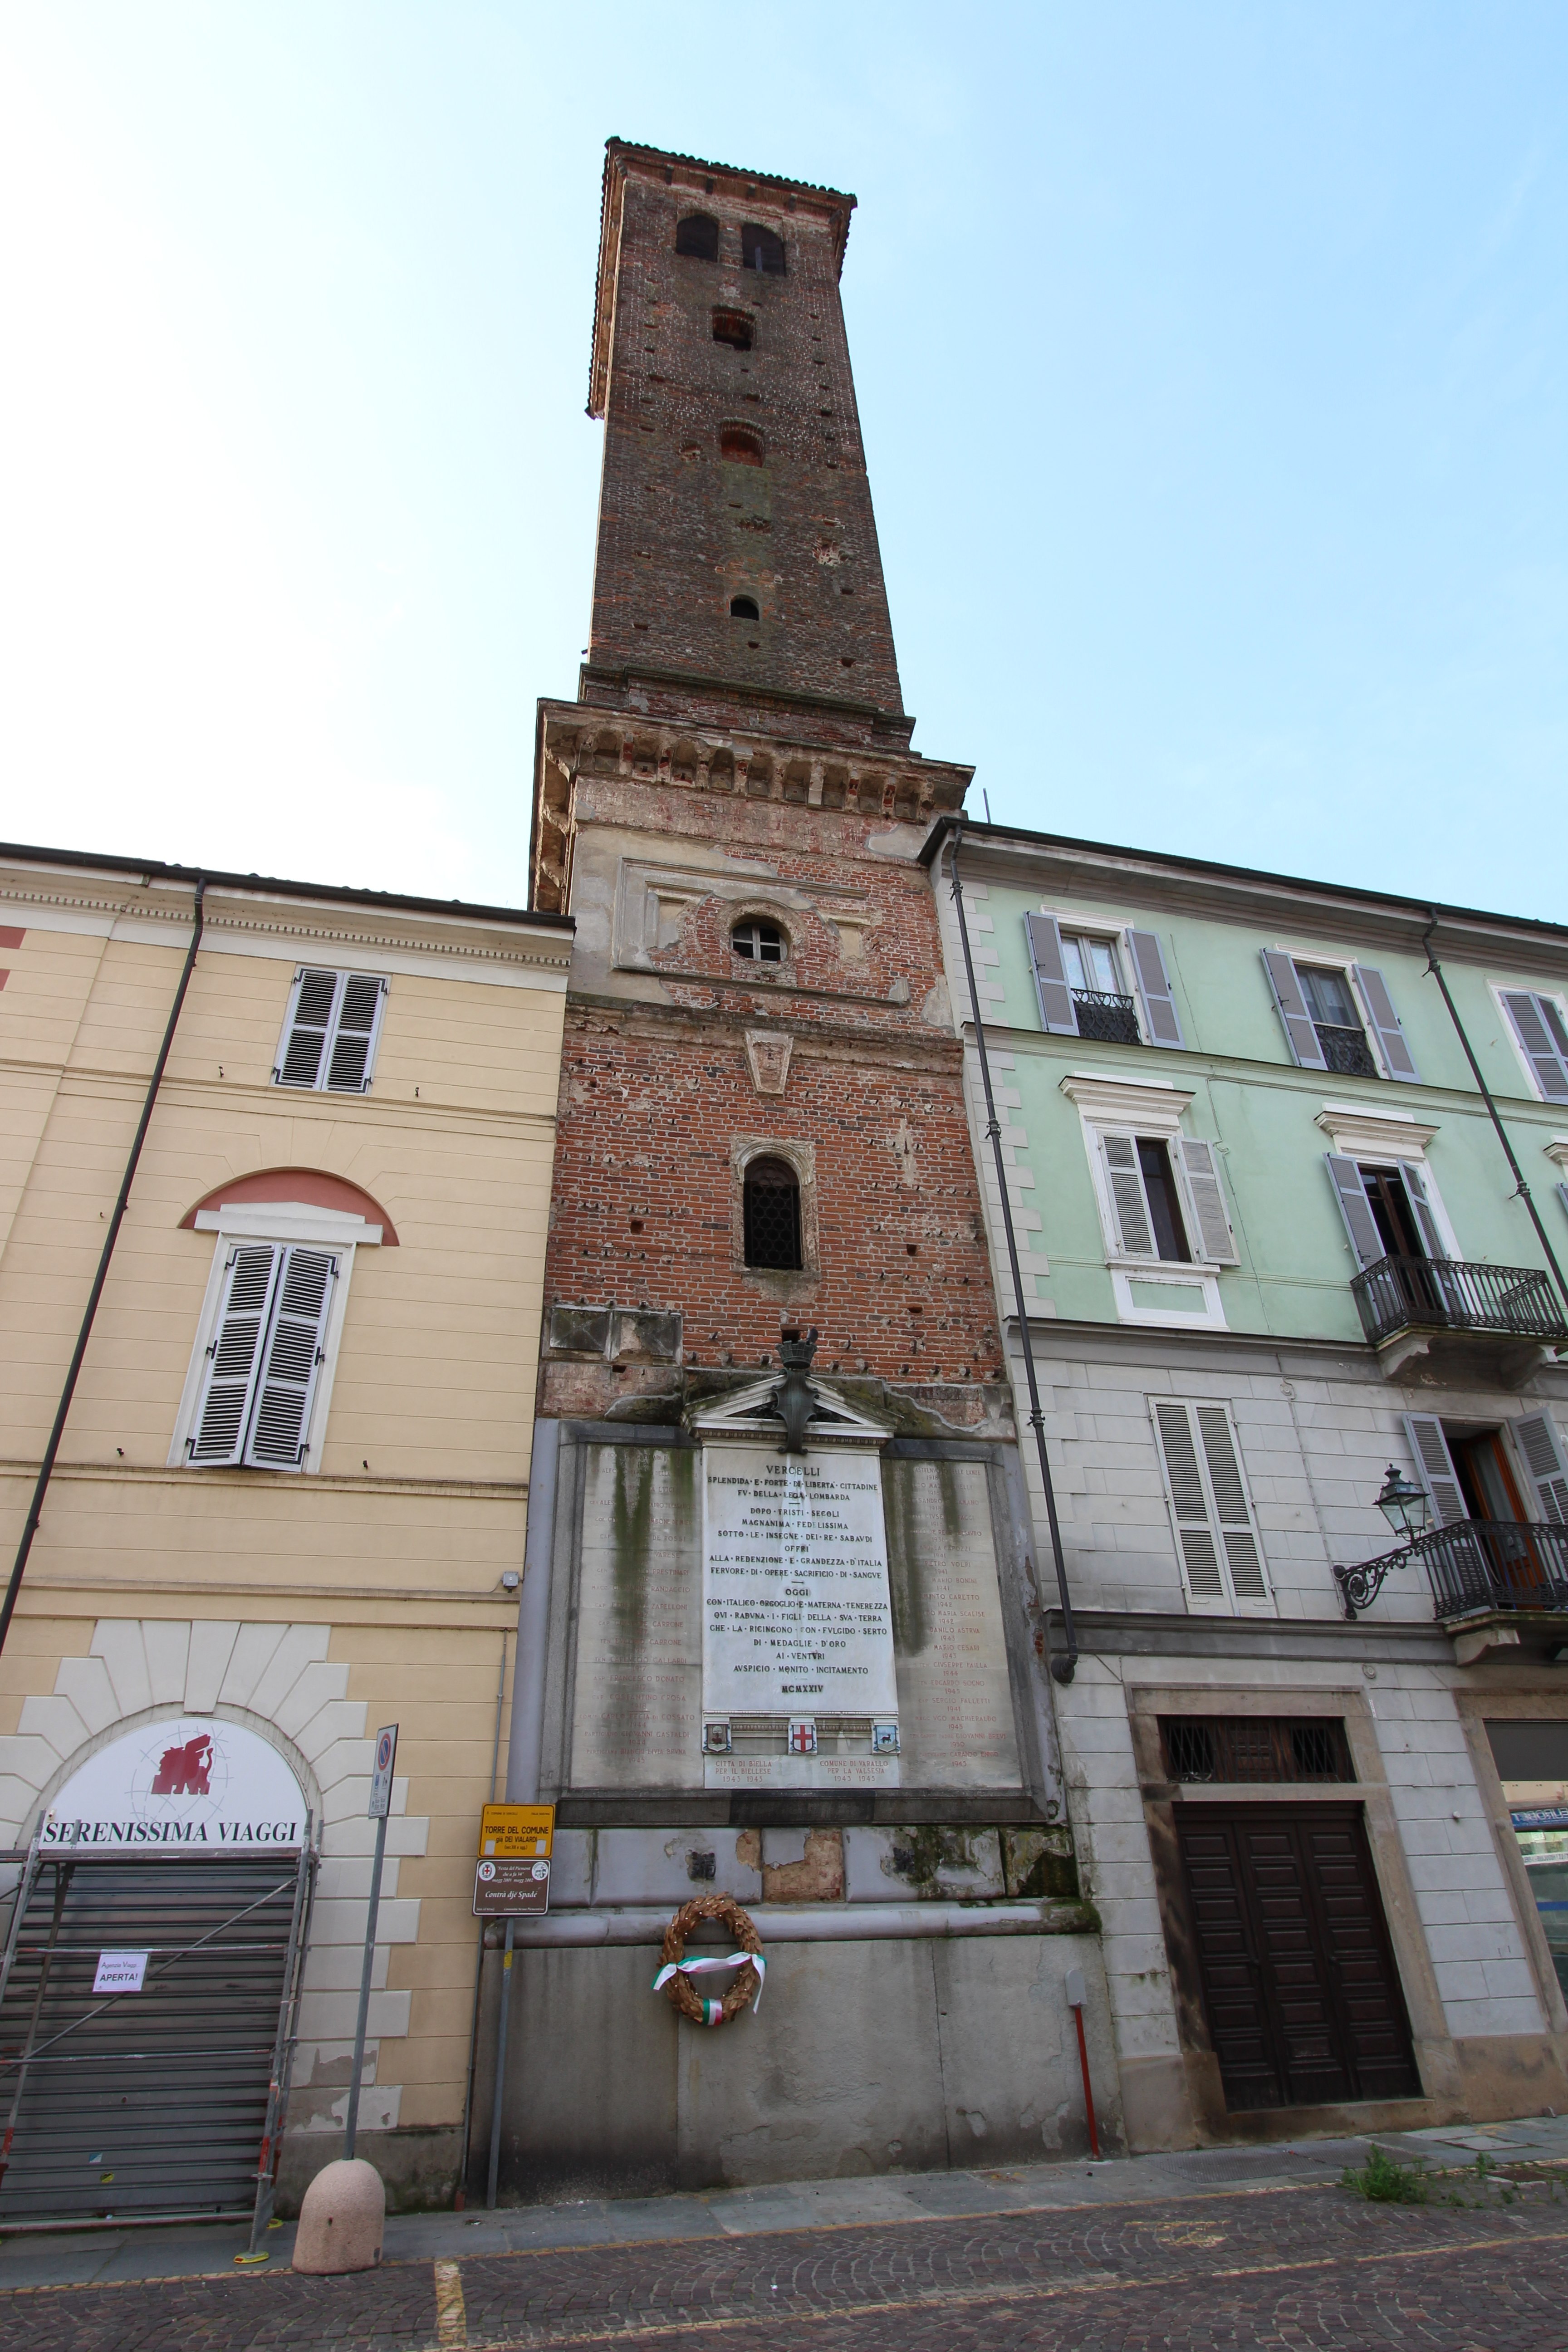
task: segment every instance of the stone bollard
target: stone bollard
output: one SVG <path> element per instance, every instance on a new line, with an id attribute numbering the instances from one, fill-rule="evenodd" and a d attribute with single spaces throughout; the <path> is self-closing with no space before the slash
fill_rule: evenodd
<path id="1" fill-rule="evenodd" d="M 363 2158 L 330 2162 L 310 2182 L 303 2198 L 293 2252 L 292 2267 L 299 2272 L 319 2274 L 353 2273 L 376 2266 L 382 2260 L 385 2204 L 384 2184 L 375 2168 Z"/>

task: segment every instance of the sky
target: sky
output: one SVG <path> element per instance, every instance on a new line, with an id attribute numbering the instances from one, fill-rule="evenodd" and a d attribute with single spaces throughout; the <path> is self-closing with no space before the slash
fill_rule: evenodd
<path id="1" fill-rule="evenodd" d="M 1568 834 L 1568 8 L 1524 0 L 1047 0 L 1034 6 L 796 0 L 785 10 L 405 0 L 0 0 L 0 837 L 327 882 L 524 904 L 535 698 L 573 695 L 587 625 L 602 428 L 584 414 L 604 140 L 611 134 L 856 192 L 843 293 L 901 670 L 919 750 L 975 764 L 972 809 L 1024 826 L 1562 920 Z"/>

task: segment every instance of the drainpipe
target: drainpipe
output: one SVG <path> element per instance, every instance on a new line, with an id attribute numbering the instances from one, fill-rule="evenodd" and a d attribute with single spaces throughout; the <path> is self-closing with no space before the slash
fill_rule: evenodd
<path id="1" fill-rule="evenodd" d="M 1002 1147 L 961 885 L 958 858 L 963 832 L 963 816 L 956 821 L 952 845 L 952 896 L 959 925 L 987 1116 L 986 1132 L 994 1152 L 1014 1299 L 1016 1309 L 1029 1402 L 1028 1421 L 1036 1440 L 1067 1643 L 1065 1654 L 1048 1658 L 1051 1676 L 1062 1684 L 1073 1680 L 1079 1651 L 1037 1385 L 1028 1318 L 1023 1296 L 1019 1262 Z"/>
<path id="2" fill-rule="evenodd" d="M 203 934 L 205 878 L 198 875 L 195 887 L 192 938 L 132 1147 L 74 1349 L 0 1613 L 0 1650 L 4 1649 L 67 1421 L 116 1244 Z"/>
<path id="3" fill-rule="evenodd" d="M 1432 938 L 1439 919 L 1435 909 L 1422 940 L 1430 975 L 1435 976 L 1516 1183 L 1516 1194 L 1524 1203 L 1555 1280 L 1561 1298 L 1568 1307 L 1568 1286 L 1499 1112 L 1432 947 Z"/>

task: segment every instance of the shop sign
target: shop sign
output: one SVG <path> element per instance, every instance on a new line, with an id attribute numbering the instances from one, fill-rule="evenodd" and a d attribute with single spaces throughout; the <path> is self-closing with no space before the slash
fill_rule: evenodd
<path id="1" fill-rule="evenodd" d="M 298 1781 L 278 1749 L 248 1728 L 219 1719 L 180 1717 L 144 1725 L 97 1751 L 74 1773 L 52 1801 L 41 1828 L 42 1846 L 140 1852 L 244 1850 L 298 1847 L 304 1838 L 307 1805 Z"/>

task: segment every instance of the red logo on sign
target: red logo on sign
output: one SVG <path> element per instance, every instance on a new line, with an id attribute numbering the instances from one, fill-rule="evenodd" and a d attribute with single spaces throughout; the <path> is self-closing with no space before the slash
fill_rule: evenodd
<path id="1" fill-rule="evenodd" d="M 184 1745 L 164 1751 L 150 1792 L 161 1795 L 208 1795 L 213 1745 L 209 1735 L 200 1735 Z"/>
<path id="2" fill-rule="evenodd" d="M 813 1753 L 816 1746 L 815 1726 L 802 1722 L 793 1726 L 790 1735 L 790 1744 L 793 1750 L 798 1753 Z"/>

